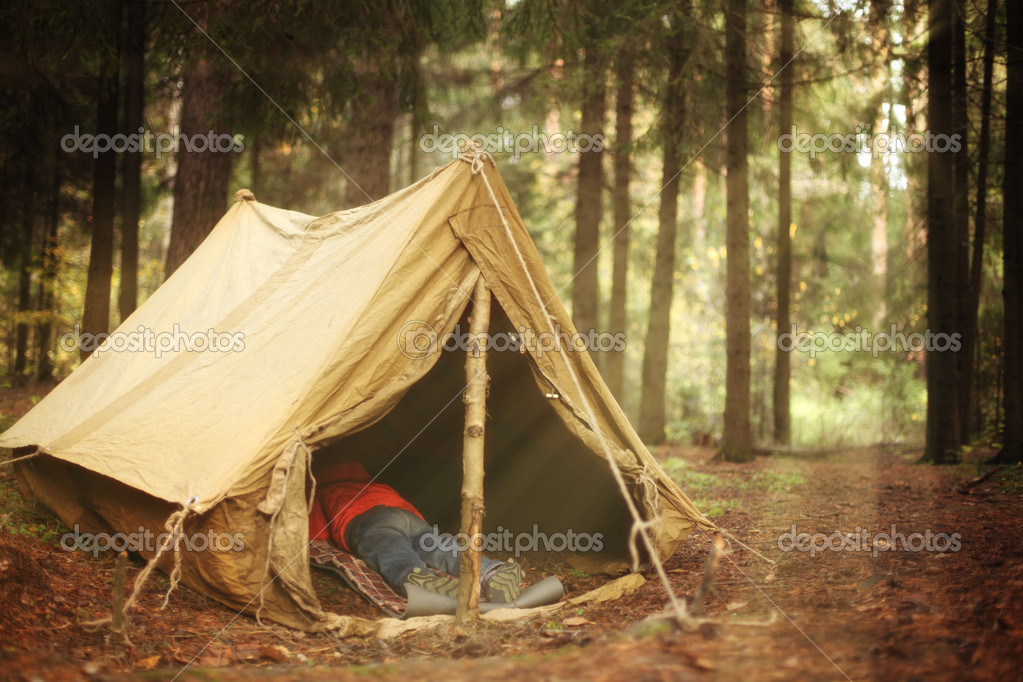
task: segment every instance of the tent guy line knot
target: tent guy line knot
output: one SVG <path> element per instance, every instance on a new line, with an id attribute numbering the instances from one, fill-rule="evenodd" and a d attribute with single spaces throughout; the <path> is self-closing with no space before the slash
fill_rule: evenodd
<path id="1" fill-rule="evenodd" d="M 470 164 L 471 171 L 475 175 L 481 174 L 487 161 L 494 165 L 494 160 L 488 152 L 483 151 L 480 144 L 474 141 L 463 146 L 463 151 L 458 155 L 458 159 Z"/>
<path id="2" fill-rule="evenodd" d="M 740 541 L 730 532 L 723 528 L 717 530 L 718 532 L 723 539 L 730 544 L 734 542 L 734 543 L 770 564 L 775 566 L 778 562 L 775 560 L 771 559 L 749 546 Z"/>

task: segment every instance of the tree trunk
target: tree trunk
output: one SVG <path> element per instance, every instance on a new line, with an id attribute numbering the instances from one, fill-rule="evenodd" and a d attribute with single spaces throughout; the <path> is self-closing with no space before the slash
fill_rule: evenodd
<path id="1" fill-rule="evenodd" d="M 961 146 L 959 152 L 953 152 L 953 173 L 954 181 L 953 204 L 953 218 L 955 234 L 956 301 L 957 331 L 965 335 L 969 328 L 969 309 L 971 298 L 969 287 L 969 178 L 970 160 L 968 152 L 968 99 L 966 69 L 966 24 L 964 0 L 952 0 L 952 39 L 953 73 L 952 88 L 953 134 L 958 136 Z M 959 378 L 958 387 L 958 418 L 960 443 L 965 444 L 968 438 L 966 425 L 969 421 L 969 408 L 970 382 L 972 378 L 972 356 L 962 351 L 954 354 L 958 367 Z"/>
<path id="2" fill-rule="evenodd" d="M 931 334 L 940 339 L 955 333 L 958 320 L 956 313 L 958 274 L 956 253 L 957 239 L 954 215 L 954 156 L 947 153 L 928 152 L 927 244 L 928 260 L 928 323 Z M 927 387 L 928 395 L 926 443 L 923 461 L 943 464 L 955 461 L 959 447 L 958 364 L 956 353 L 945 347 L 942 352 L 929 351 L 927 357 Z M 928 87 L 928 128 L 937 139 L 949 138 L 953 132 L 952 73 L 952 47 L 949 0 L 929 0 Z"/>
<path id="3" fill-rule="evenodd" d="M 638 431 L 644 442 L 657 443 L 664 441 L 666 425 L 666 384 L 675 262 L 675 250 L 678 219 L 677 212 L 679 181 L 681 169 L 681 145 L 686 115 L 684 86 L 682 74 L 689 52 L 681 22 L 689 19 L 680 13 L 672 17 L 673 29 L 666 37 L 669 60 L 667 80 L 661 120 L 661 133 L 663 141 L 663 159 L 658 232 L 654 270 L 651 286 L 651 299 L 642 368 L 642 387 Z"/>
<path id="4" fill-rule="evenodd" d="M 109 331 L 111 283 L 113 259 L 114 224 L 116 209 L 116 153 L 111 150 L 99 154 L 94 163 L 93 176 L 92 232 L 89 264 L 81 330 L 85 334 L 100 334 Z M 111 138 L 117 133 L 118 85 L 118 48 L 105 52 L 98 80 L 97 111 L 97 133 Z M 121 9 L 121 0 L 113 0 L 109 24 L 110 36 L 117 36 L 119 32 Z M 95 349 L 93 344 L 79 350 L 83 361 Z"/>
<path id="5" fill-rule="evenodd" d="M 890 106 L 887 115 L 879 105 L 874 129 L 875 143 L 871 146 L 870 177 L 874 192 L 876 208 L 873 212 L 871 239 L 871 264 L 872 286 L 878 297 L 871 323 L 874 330 L 884 329 L 887 316 L 888 288 L 888 228 L 889 208 L 888 153 L 877 142 L 891 127 L 893 113 L 891 97 L 886 97 Z M 890 8 L 884 0 L 872 0 L 870 9 L 871 15 L 868 25 L 871 35 L 872 51 L 883 55 L 882 65 L 877 76 L 872 79 L 872 86 L 886 93 L 892 90 L 887 85 L 892 77 L 892 50 L 889 12 Z"/>
<path id="6" fill-rule="evenodd" d="M 578 185 L 575 210 L 576 224 L 572 289 L 572 316 L 575 326 L 584 333 L 598 328 L 598 280 L 597 257 L 599 245 L 599 230 L 602 217 L 602 200 L 604 187 L 603 152 L 592 149 L 578 154 Z M 602 133 L 605 123 L 606 105 L 605 64 L 592 28 L 584 49 L 583 80 L 580 132 L 591 137 Z"/>
<path id="7" fill-rule="evenodd" d="M 33 168 L 28 168 L 24 180 L 24 190 L 21 220 L 20 257 L 18 261 L 18 285 L 17 308 L 18 313 L 25 314 L 31 310 L 31 285 L 32 247 L 34 228 L 34 197 L 35 193 Z M 28 368 L 29 325 L 20 319 L 16 326 L 15 341 L 15 356 L 13 370 L 16 375 L 23 376 Z"/>
<path id="8" fill-rule="evenodd" d="M 177 165 L 173 194 L 174 200 L 170 242 L 165 267 L 165 276 L 169 277 L 192 253 L 211 231 L 227 207 L 229 185 L 233 151 L 198 151 L 204 146 L 200 141 L 190 153 L 182 142 L 176 155 Z M 228 78 L 214 69 L 210 61 L 200 52 L 190 56 L 185 66 L 182 100 L 180 134 L 190 140 L 199 140 L 212 130 L 215 136 L 227 133 L 222 126 L 221 100 L 228 87 Z"/>
<path id="9" fill-rule="evenodd" d="M 988 0 L 985 24 L 980 130 L 978 144 L 978 160 L 975 223 L 970 270 L 969 293 L 966 315 L 966 326 L 963 330 L 961 393 L 961 426 L 964 445 L 968 443 L 981 425 L 979 419 L 971 419 L 971 414 L 977 414 L 979 405 L 979 391 L 974 391 L 973 381 L 981 375 L 976 356 L 977 345 L 979 305 L 982 285 L 983 258 L 986 235 L 986 204 L 993 72 L 995 21 L 997 10 L 997 0 Z"/>
<path id="10" fill-rule="evenodd" d="M 612 285 L 608 328 L 611 333 L 627 332 L 627 280 L 630 234 L 631 210 L 629 192 L 632 169 L 632 121 L 634 102 L 634 59 L 629 49 L 623 49 L 619 54 L 616 77 L 617 84 L 616 103 L 616 141 L 614 155 L 614 186 L 612 199 L 614 216 L 614 229 Z M 624 397 L 624 365 L 625 355 L 624 350 L 610 350 L 604 356 L 605 379 L 610 390 L 621 404 Z"/>
<path id="11" fill-rule="evenodd" d="M 262 151 L 261 136 L 258 130 L 251 138 L 250 143 L 246 148 L 246 152 L 249 157 L 251 177 L 250 180 L 250 189 L 253 193 L 258 201 L 265 202 L 269 202 L 269 198 L 264 195 L 263 189 L 264 175 L 262 159 Z"/>
<path id="12" fill-rule="evenodd" d="M 1020 461 L 1023 455 L 1023 372 L 1021 368 L 1023 347 L 1023 315 L 1021 292 L 1023 288 L 1023 267 L 1019 264 L 1022 256 L 1020 242 L 1023 223 L 1023 169 L 1020 164 L 1023 153 L 1023 4 L 1010 0 L 1006 4 L 1007 48 L 1008 52 L 1006 74 L 1006 113 L 1003 228 L 1003 262 L 1004 284 L 1003 293 L 1005 324 L 1004 347 L 1004 389 L 1005 431 L 1003 435 L 1003 447 L 997 458 L 1005 462 Z"/>
<path id="13" fill-rule="evenodd" d="M 55 313 L 55 291 L 57 272 L 59 265 L 57 256 L 60 209 L 59 202 L 62 182 L 57 157 L 57 151 L 54 149 L 50 166 L 51 188 L 47 201 L 45 217 L 42 258 L 42 270 L 39 282 L 39 310 L 43 311 L 47 316 L 37 329 L 38 340 L 36 374 L 37 379 L 41 381 L 51 378 L 53 374 L 53 366 L 50 356 L 53 344 L 53 317 Z"/>
<path id="14" fill-rule="evenodd" d="M 727 260 L 726 287 L 727 306 L 726 317 L 726 392 L 721 453 L 726 461 L 741 462 L 753 459 L 750 413 L 750 322 L 751 300 L 750 285 L 748 168 L 747 159 L 748 138 L 746 109 L 746 0 L 729 0 L 726 11 L 726 104 L 728 121 L 727 130 L 727 233 L 726 238 Z"/>
<path id="15" fill-rule="evenodd" d="M 779 151 L 779 217 L 777 237 L 777 269 L 776 280 L 777 302 L 777 331 L 779 335 L 790 331 L 791 321 L 790 299 L 791 279 L 791 155 Z M 793 67 L 789 64 L 794 50 L 793 0 L 781 0 L 779 7 L 781 15 L 781 39 L 780 60 L 781 76 L 780 119 L 779 126 L 780 134 L 790 134 L 793 121 Z M 791 445 L 790 398 L 790 354 L 782 350 L 781 344 L 776 344 L 773 395 L 774 440 L 777 444 Z"/>
<path id="16" fill-rule="evenodd" d="M 135 153 L 125 152 L 122 161 L 121 213 L 121 274 L 118 304 L 121 322 L 127 318 L 137 307 L 138 273 L 138 238 L 141 207 L 141 178 L 142 150 Z M 145 14 L 146 2 L 128 2 L 126 9 L 124 41 L 125 87 L 123 131 L 128 135 L 137 134 L 144 125 L 144 88 Z"/>
<path id="17" fill-rule="evenodd" d="M 390 69 L 384 65 L 363 68 L 358 81 L 359 90 L 351 103 L 350 127 L 347 138 L 349 145 L 344 167 L 348 180 L 345 199 L 348 207 L 359 206 L 382 198 L 389 193 L 391 160 L 395 122 L 398 113 L 397 85 Z"/>

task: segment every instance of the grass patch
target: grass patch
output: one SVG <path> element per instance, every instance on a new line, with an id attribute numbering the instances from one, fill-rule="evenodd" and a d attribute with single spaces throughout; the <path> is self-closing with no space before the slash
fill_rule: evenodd
<path id="1" fill-rule="evenodd" d="M 41 540 L 59 546 L 59 541 L 66 529 L 54 513 L 34 498 L 28 499 L 22 495 L 13 474 L 8 466 L 6 471 L 0 470 L 0 531 Z"/>
<path id="2" fill-rule="evenodd" d="M 759 471 L 746 478 L 739 474 L 731 473 L 722 475 L 694 470 L 688 461 L 678 458 L 669 458 L 662 465 L 666 472 L 682 489 L 705 515 L 711 518 L 719 517 L 740 506 L 739 497 L 745 493 L 755 492 L 773 495 L 789 491 L 807 483 L 806 478 L 796 471 Z"/>
<path id="3" fill-rule="evenodd" d="M 994 484 L 1000 492 L 1007 494 L 1023 494 L 1023 465 L 1018 463 L 1012 466 L 1004 468 L 996 473 L 992 478 Z"/>
<path id="4" fill-rule="evenodd" d="M 18 421 L 17 417 L 7 415 L 0 413 L 0 434 L 13 426 Z M 6 453 L 10 453 L 10 450 L 4 449 L 0 449 L 0 452 Z"/>
<path id="5" fill-rule="evenodd" d="M 664 469 L 708 519 L 722 516 L 738 506 L 738 500 L 728 492 L 735 487 L 717 475 L 710 473 L 695 471 L 687 461 L 677 458 L 669 458 L 663 465 Z"/>
<path id="6" fill-rule="evenodd" d="M 739 484 L 740 490 L 756 490 L 773 494 L 788 491 L 807 482 L 802 475 L 795 471 L 783 472 L 768 470 L 755 473 L 750 479 Z"/>

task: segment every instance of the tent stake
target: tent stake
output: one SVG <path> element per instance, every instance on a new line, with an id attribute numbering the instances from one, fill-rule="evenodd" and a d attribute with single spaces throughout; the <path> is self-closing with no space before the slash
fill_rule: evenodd
<path id="1" fill-rule="evenodd" d="M 477 281 L 473 296 L 473 306 L 470 322 L 470 334 L 472 344 L 468 351 L 466 363 L 467 387 L 463 398 L 466 406 L 465 429 L 463 435 L 463 480 L 461 498 L 461 537 L 470 539 L 460 559 L 460 584 L 456 617 L 459 624 L 468 625 L 477 621 L 479 616 L 482 522 L 484 507 L 483 490 L 484 468 L 484 437 L 488 378 L 486 360 L 486 336 L 489 330 L 491 299 L 490 291 L 481 273 Z"/>
<path id="2" fill-rule="evenodd" d="M 127 618 L 124 607 L 125 603 L 125 578 L 128 555 L 126 551 L 121 551 L 117 556 L 115 566 L 113 587 L 112 616 L 110 631 L 107 636 L 107 643 L 121 645 L 130 644 L 127 632 Z"/>

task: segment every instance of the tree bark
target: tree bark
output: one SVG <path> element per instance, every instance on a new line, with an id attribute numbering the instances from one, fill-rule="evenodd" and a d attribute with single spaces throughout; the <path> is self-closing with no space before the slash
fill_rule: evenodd
<path id="1" fill-rule="evenodd" d="M 928 325 L 933 336 L 955 334 L 958 320 L 956 312 L 958 276 L 956 253 L 957 239 L 954 215 L 954 157 L 946 149 L 944 153 L 929 151 L 928 156 L 927 241 L 928 263 Z M 928 394 L 926 444 L 922 460 L 941 465 L 955 461 L 960 443 L 958 393 L 958 360 L 955 353 L 946 348 L 943 352 L 927 352 L 927 390 Z M 952 52 L 950 0 L 929 0 L 928 87 L 928 129 L 939 140 L 953 135 L 952 72 Z"/>
<path id="2" fill-rule="evenodd" d="M 1021 228 L 1023 224 L 1023 167 L 1020 162 L 1023 155 L 1023 6 L 1018 2 L 1008 1 L 1006 5 L 1007 44 L 1005 162 L 1003 185 L 1004 206 L 1003 211 L 1003 241 L 1004 361 L 1003 369 L 1005 424 L 1002 449 L 997 458 L 1003 462 L 1021 461 L 1023 457 L 1023 364 L 1023 313 L 1021 293 L 1023 289 L 1023 269 L 1020 265 L 1021 251 Z"/>
<path id="3" fill-rule="evenodd" d="M 466 362 L 467 383 L 464 401 L 466 406 L 465 429 L 463 436 L 463 478 L 461 508 L 461 531 L 464 537 L 470 538 L 469 547 L 462 554 L 460 560 L 460 582 L 456 618 L 461 625 L 475 622 L 479 615 L 481 555 L 476 539 L 481 537 L 484 508 L 484 457 L 486 401 L 489 380 L 485 339 L 489 329 L 491 298 L 490 291 L 481 273 L 477 281 L 473 296 L 473 308 L 470 323 L 470 334 L 473 341 Z"/>
<path id="4" fill-rule="evenodd" d="M 93 176 L 92 232 L 89 264 L 81 330 L 85 334 L 100 334 L 109 331 L 111 282 L 113 263 L 114 224 L 116 208 L 116 153 L 111 150 L 99 154 L 94 163 Z M 110 140 L 117 132 L 119 46 L 105 51 L 98 80 L 97 109 L 97 134 L 107 136 Z M 111 5 L 108 29 L 113 43 L 120 32 L 121 0 L 114 0 Z M 95 348 L 89 345 L 89 350 L 79 349 L 83 361 Z"/>
<path id="5" fill-rule="evenodd" d="M 32 247 L 34 228 L 34 172 L 29 168 L 25 180 L 24 200 L 22 206 L 20 256 L 18 260 L 18 285 L 17 308 L 18 313 L 25 314 L 31 310 L 31 285 Z M 15 343 L 15 354 L 13 372 L 20 377 L 28 370 L 28 359 L 29 325 L 22 319 L 16 324 Z"/>
<path id="6" fill-rule="evenodd" d="M 39 282 L 39 310 L 43 311 L 47 317 L 37 328 L 38 346 L 37 351 L 36 378 L 41 381 L 51 378 L 53 374 L 53 366 L 50 356 L 53 344 L 53 316 L 55 312 L 55 289 L 59 264 L 57 255 L 60 208 L 60 195 L 62 182 L 56 148 L 51 154 L 50 172 L 51 188 L 46 204 L 42 257 L 42 270 Z"/>
<path id="7" fill-rule="evenodd" d="M 753 460 L 750 414 L 750 319 L 751 304 L 750 281 L 748 169 L 747 159 L 748 139 L 746 109 L 746 0 L 729 0 L 726 11 L 726 96 L 727 118 L 727 223 L 726 246 L 727 251 L 726 294 L 727 300 L 726 323 L 726 392 L 721 455 L 728 461 L 738 462 Z"/>
<path id="8" fill-rule="evenodd" d="M 382 198 L 389 193 L 391 160 L 395 122 L 398 114 L 398 101 L 397 84 L 387 64 L 375 64 L 361 68 L 358 83 L 359 90 L 351 103 L 351 110 L 348 154 L 344 167 L 348 177 L 345 200 L 348 207 L 359 206 Z"/>
<path id="9" fill-rule="evenodd" d="M 627 280 L 629 252 L 631 210 L 629 193 L 632 168 L 632 120 L 634 104 L 634 57 L 627 48 L 619 52 L 616 74 L 616 141 L 614 155 L 614 186 L 612 200 L 614 217 L 613 270 L 608 330 L 612 333 L 627 332 Z M 624 365 L 625 355 L 624 350 L 610 350 L 604 356 L 605 379 L 610 390 L 620 403 L 624 397 Z"/>
<path id="10" fill-rule="evenodd" d="M 973 391 L 973 380 L 978 374 L 976 353 L 977 345 L 979 305 L 982 285 L 983 259 L 986 236 L 986 211 L 988 163 L 990 144 L 990 128 L 995 34 L 996 26 L 997 0 L 988 0 L 985 24 L 980 129 L 978 143 L 978 159 L 975 224 L 970 267 L 969 298 L 967 305 L 966 326 L 963 331 L 961 398 L 961 425 L 964 445 L 968 442 L 980 427 L 979 419 L 971 419 L 971 414 L 976 414 L 974 408 L 979 401 L 979 392 Z"/>
<path id="11" fill-rule="evenodd" d="M 661 133 L 663 141 L 662 188 L 660 196 L 659 222 L 654 269 L 651 285 L 651 299 L 642 369 L 642 386 L 638 431 L 644 441 L 650 443 L 664 442 L 666 425 L 666 384 L 675 262 L 675 250 L 678 220 L 677 210 L 681 159 L 681 144 L 686 115 L 684 86 L 682 73 L 689 54 L 689 50 L 681 23 L 689 18 L 680 12 L 671 18 L 674 25 L 666 37 L 669 63 L 661 123 Z"/>
<path id="12" fill-rule="evenodd" d="M 953 152 L 953 176 L 954 180 L 953 203 L 953 218 L 955 235 L 956 301 L 957 331 L 964 335 L 968 333 L 970 326 L 969 253 L 969 176 L 970 160 L 968 152 L 968 99 L 966 69 L 966 24 L 964 0 L 951 0 L 952 18 L 952 41 L 953 71 L 952 88 L 953 134 L 958 136 L 961 146 L 959 152 Z M 955 356 L 959 372 L 958 418 L 960 443 L 965 444 L 968 440 L 970 382 L 972 378 L 972 355 L 961 350 Z"/>
<path id="13" fill-rule="evenodd" d="M 226 210 L 233 152 L 214 150 L 199 151 L 204 145 L 200 142 L 189 152 L 182 141 L 176 154 L 177 168 L 173 189 L 174 204 L 170 240 L 165 267 L 165 276 L 169 277 L 192 253 L 211 231 Z M 185 66 L 181 111 L 180 135 L 189 140 L 197 140 L 212 131 L 215 136 L 227 133 L 223 128 L 222 99 L 228 89 L 228 77 L 215 69 L 200 49 L 189 56 Z M 205 17 L 197 17 L 201 25 L 206 23 Z"/>
<path id="14" fill-rule="evenodd" d="M 121 273 L 118 305 L 121 322 L 127 318 L 137 307 L 138 273 L 138 238 L 141 207 L 141 178 L 142 150 L 135 153 L 125 152 L 122 161 L 121 213 Z M 126 9 L 124 41 L 125 85 L 123 131 L 128 135 L 139 134 L 139 130 L 144 127 L 144 86 L 145 16 L 146 2 L 128 2 Z"/>
<path id="15" fill-rule="evenodd" d="M 583 333 L 598 328 L 598 278 L 597 259 L 604 187 L 603 152 L 592 149 L 578 154 L 578 180 L 575 211 L 576 224 L 572 289 L 572 316 L 575 326 Z M 580 132 L 591 137 L 602 133 L 605 124 L 606 110 L 605 60 L 601 54 L 595 30 L 591 25 L 584 45 L 583 80 Z"/>
<path id="16" fill-rule="evenodd" d="M 791 154 L 779 151 L 779 216 L 777 238 L 777 266 L 776 281 L 777 303 L 777 334 L 782 334 L 790 331 L 791 321 L 790 297 L 791 289 Z M 793 0 L 780 0 L 779 8 L 781 15 L 781 42 L 780 55 L 781 81 L 779 134 L 790 134 L 793 122 L 793 68 L 789 63 L 792 57 L 794 47 Z M 777 444 L 791 445 L 790 396 L 790 354 L 782 350 L 781 345 L 776 343 L 773 394 L 774 439 Z"/>

